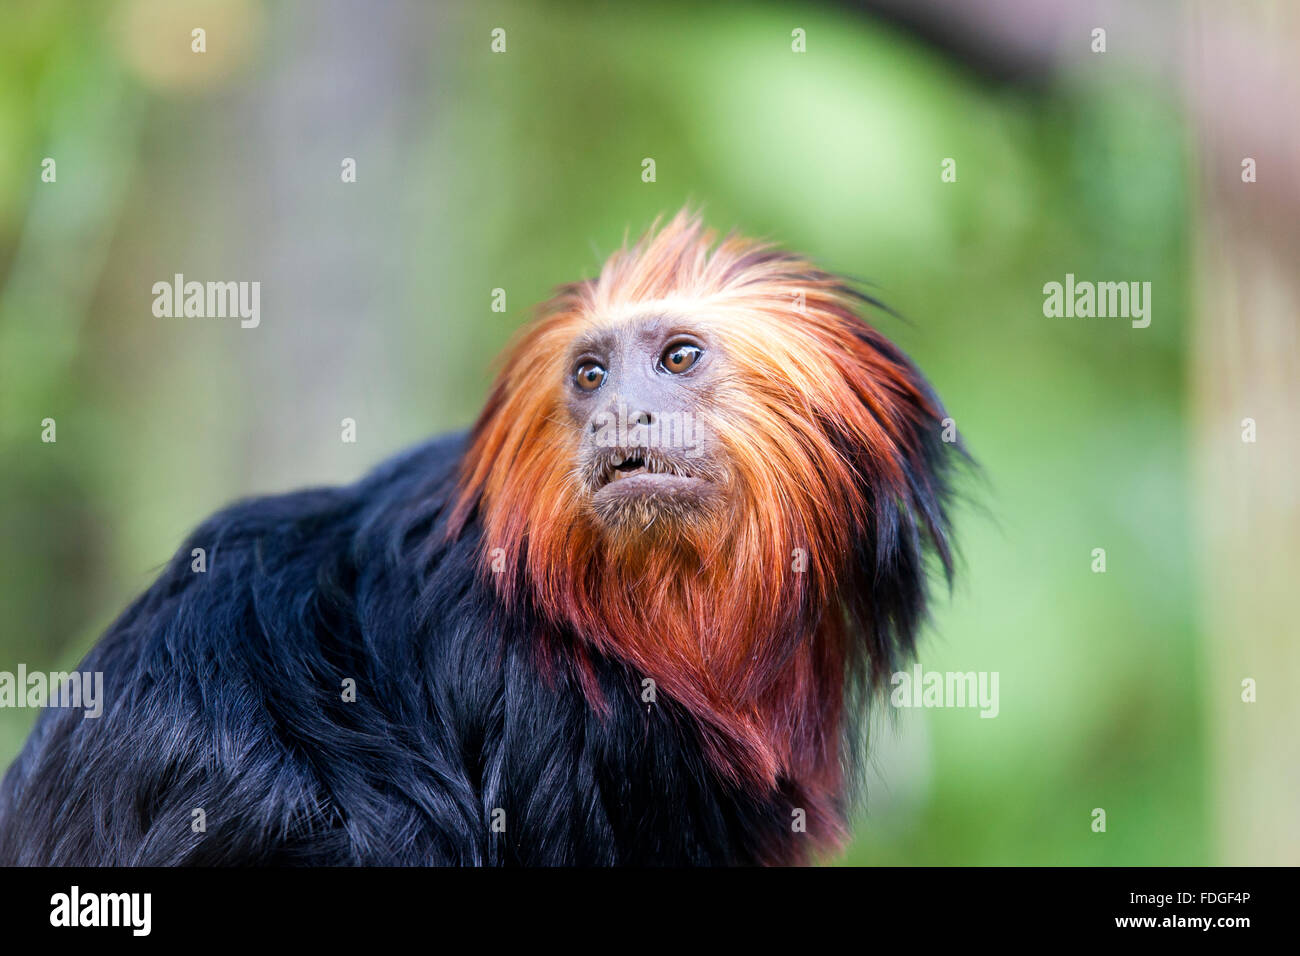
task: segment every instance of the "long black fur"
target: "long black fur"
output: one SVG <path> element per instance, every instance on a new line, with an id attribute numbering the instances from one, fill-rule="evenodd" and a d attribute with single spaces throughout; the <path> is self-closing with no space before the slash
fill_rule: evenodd
<path id="1" fill-rule="evenodd" d="M 104 672 L 104 713 L 88 720 L 76 709 L 47 709 L 0 787 L 0 864 L 108 865 L 421 864 L 742 864 L 759 862 L 783 841 L 808 839 L 790 828 L 793 799 L 782 789 L 758 797 L 729 784 L 703 756 L 698 723 L 661 694 L 653 707 L 640 702 L 640 677 L 613 659 L 589 657 L 609 713 L 592 709 L 573 669 L 541 666 L 527 614 L 504 620 L 478 566 L 479 530 L 473 521 L 452 543 L 442 534 L 464 436 L 431 442 L 392 460 L 356 485 L 252 500 L 232 506 L 201 525 L 150 589 L 121 616 L 78 669 Z M 191 549 L 206 548 L 208 571 L 191 570 Z M 344 679 L 356 680 L 356 702 L 343 701 Z M 195 809 L 206 814 L 206 831 L 194 832 Z"/>

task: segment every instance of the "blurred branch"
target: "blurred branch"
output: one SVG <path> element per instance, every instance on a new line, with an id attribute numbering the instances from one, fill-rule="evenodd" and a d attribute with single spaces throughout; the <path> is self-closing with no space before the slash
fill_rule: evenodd
<path id="1" fill-rule="evenodd" d="M 1202 2 L 1193 9 L 1185 74 L 1193 91 L 1203 160 L 1196 270 L 1198 291 L 1192 366 L 1202 593 L 1207 617 L 1208 683 L 1219 845 L 1222 863 L 1295 865 L 1300 859 L 1300 701 L 1300 652 L 1294 608 L 1296 582 L 1300 580 L 1300 438 L 1295 419 L 1300 407 L 1300 224 L 1295 216 L 1300 155 L 1297 147 L 1295 50 L 1300 49 L 1300 11 L 1244 21 L 1226 20 L 1222 6 Z M 1259 182 L 1243 182 L 1241 162 L 1246 156 L 1256 160 Z M 1243 702 L 1241 683 L 1248 678 L 1257 683 L 1257 703 Z M 1257 441 L 1242 441 L 1243 419 L 1255 421 Z M 1256 8 L 1247 12 L 1277 14 L 1282 7 Z"/>

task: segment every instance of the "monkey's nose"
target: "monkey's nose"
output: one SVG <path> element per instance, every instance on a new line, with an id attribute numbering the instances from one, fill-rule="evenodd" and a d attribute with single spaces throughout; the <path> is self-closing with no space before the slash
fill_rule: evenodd
<path id="1" fill-rule="evenodd" d="M 628 428 L 638 426 L 650 426 L 653 421 L 653 415 L 648 411 L 644 410 L 628 414 L 624 412 L 624 407 L 620 406 L 619 412 L 610 411 L 601 413 L 592 418 L 589 423 L 589 427 L 592 433 L 599 433 L 601 429 L 614 426 L 621 428 Z"/>

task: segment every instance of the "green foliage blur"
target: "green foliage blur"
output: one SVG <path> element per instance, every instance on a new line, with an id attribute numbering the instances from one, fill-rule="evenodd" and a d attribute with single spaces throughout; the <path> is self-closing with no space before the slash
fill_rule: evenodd
<path id="1" fill-rule="evenodd" d="M 470 423 L 485 395 L 497 351 L 556 284 L 592 274 L 622 240 L 692 201 L 718 229 L 768 236 L 862 281 L 906 318 L 874 319 L 931 377 L 980 467 L 957 517 L 962 566 L 950 596 L 940 587 L 920 660 L 925 669 L 1000 673 L 1000 715 L 988 720 L 972 709 L 905 711 L 876 728 L 867 804 L 845 864 L 1191 864 L 1211 862 L 1201 676 L 1190 564 L 1184 321 L 1188 300 L 1188 177 L 1184 122 L 1175 105 L 1114 67 L 1073 72 L 1036 91 L 990 85 L 908 38 L 845 8 L 792 5 L 398 4 L 32 3 L 0 33 L 0 670 L 71 668 L 202 518 L 233 498 L 355 478 L 408 443 Z M 262 281 L 262 324 L 154 318 L 151 285 L 178 272 L 189 278 Z M 1044 318 L 1043 284 L 1077 278 L 1151 281 L 1154 322 Z M 0 709 L 0 765 L 17 754 L 35 712 Z M 190 52 L 190 27 L 207 23 L 210 62 Z M 339 442 L 340 419 L 358 420 L 358 444 Z M 357 183 L 340 182 L 341 158 L 357 159 Z M 489 52 L 492 28 L 507 30 L 507 53 Z M 57 419 L 57 444 L 40 442 L 45 417 Z M 42 158 L 57 159 L 57 182 L 41 182 Z M 492 289 L 507 290 L 507 313 L 490 311 Z M 792 28 L 807 31 L 807 53 L 791 52 Z M 1107 810 L 1108 833 L 1091 832 L 1095 807 Z M 941 182 L 941 160 L 956 159 L 957 182 Z M 1096 547 L 1107 549 L 1108 572 L 1091 571 Z M 643 158 L 655 159 L 656 182 L 641 181 Z"/>

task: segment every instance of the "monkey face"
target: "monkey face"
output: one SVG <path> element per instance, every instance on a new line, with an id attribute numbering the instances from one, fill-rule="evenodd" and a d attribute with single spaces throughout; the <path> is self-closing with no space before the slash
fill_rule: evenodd
<path id="1" fill-rule="evenodd" d="M 726 362 L 721 343 L 694 321 L 650 311 L 615 324 L 590 327 L 573 343 L 566 368 L 565 403 L 578 438 L 575 465 L 579 486 L 599 524 L 612 532 L 685 533 L 706 523 L 725 502 L 726 470 L 721 446 L 710 432 L 711 408 Z"/>

